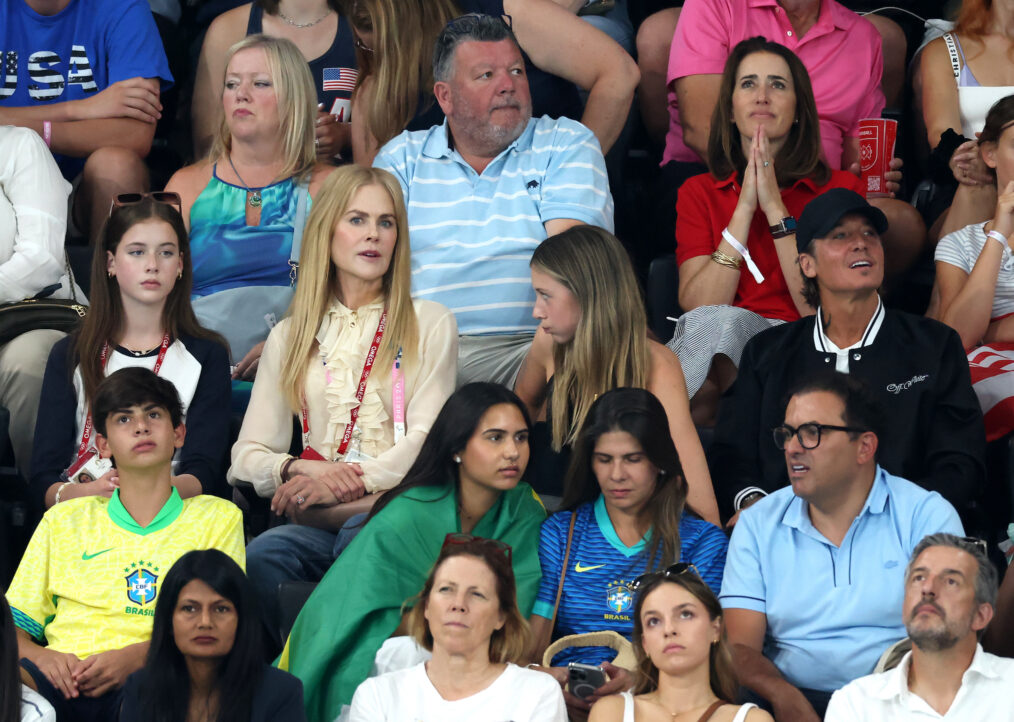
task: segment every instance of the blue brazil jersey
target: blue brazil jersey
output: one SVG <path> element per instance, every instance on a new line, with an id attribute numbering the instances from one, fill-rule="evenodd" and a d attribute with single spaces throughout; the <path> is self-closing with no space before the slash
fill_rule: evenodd
<path id="1" fill-rule="evenodd" d="M 571 514 L 577 514 L 565 581 L 553 637 L 612 629 L 629 639 L 633 629 L 634 594 L 628 587 L 635 578 L 646 571 L 648 536 L 629 548 L 618 538 L 600 495 L 596 502 L 582 505 L 574 512 L 559 512 L 548 518 L 541 527 L 539 554 L 543 575 L 532 613 L 551 620 L 561 572 Z M 681 559 L 651 566 L 658 569 L 678 560 L 694 564 L 702 578 L 716 594 L 720 591 L 728 542 L 724 533 L 714 525 L 684 513 L 680 521 Z M 596 665 L 615 656 L 612 649 L 601 647 L 565 649 L 554 658 L 553 664 L 558 666 L 577 661 Z"/>

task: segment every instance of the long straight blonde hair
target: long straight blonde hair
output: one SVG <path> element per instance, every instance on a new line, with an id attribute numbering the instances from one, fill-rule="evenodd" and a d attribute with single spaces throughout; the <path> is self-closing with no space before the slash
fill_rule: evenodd
<path id="1" fill-rule="evenodd" d="M 371 53 L 357 48 L 357 60 L 360 68 L 359 85 L 368 77 L 373 77 L 374 93 L 365 113 L 369 132 L 375 137 L 380 147 L 403 131 L 424 103 L 423 111 L 433 103 L 432 56 L 436 38 L 448 21 L 462 14 L 455 0 L 355 0 L 350 17 L 353 26 L 373 31 L 376 46 Z"/>
<path id="2" fill-rule="evenodd" d="M 290 333 L 282 367 L 281 388 L 294 412 L 300 408 L 310 360 L 317 350 L 317 334 L 322 320 L 334 298 L 340 294 L 337 270 L 331 258 L 331 243 L 336 224 L 347 211 L 356 193 L 365 186 L 378 185 L 384 188 L 392 200 L 397 230 L 397 239 L 390 265 L 382 280 L 384 298 L 387 311 L 387 324 L 375 363 L 382 370 L 391 366 L 400 347 L 403 352 L 402 362 L 407 378 L 416 365 L 419 339 L 418 324 L 411 297 L 410 245 L 406 211 L 401 187 L 395 177 L 385 170 L 347 164 L 333 172 L 323 183 L 307 220 L 300 257 L 299 278 L 289 312 Z"/>
<path id="3" fill-rule="evenodd" d="M 265 54 L 277 101 L 280 137 L 285 164 L 280 172 L 279 180 L 291 177 L 303 178 L 311 172 L 316 162 L 314 119 L 317 102 L 313 78 L 306 61 L 296 46 L 287 39 L 257 34 L 245 37 L 230 48 L 226 57 L 226 69 L 231 60 L 238 52 L 249 49 L 262 49 Z M 213 140 L 208 159 L 213 163 L 228 157 L 232 147 L 231 131 L 224 113 L 220 112 L 219 128 Z"/>
<path id="4" fill-rule="evenodd" d="M 554 388 L 550 412 L 552 420 L 553 448 L 557 450 L 574 442 L 592 404 L 599 395 L 618 387 L 646 387 L 650 363 L 646 319 L 641 293 L 627 252 L 611 233 L 595 226 L 577 225 L 551 237 L 536 248 L 530 266 L 547 274 L 572 292 L 582 312 L 573 340 L 567 343 L 554 345 Z"/>

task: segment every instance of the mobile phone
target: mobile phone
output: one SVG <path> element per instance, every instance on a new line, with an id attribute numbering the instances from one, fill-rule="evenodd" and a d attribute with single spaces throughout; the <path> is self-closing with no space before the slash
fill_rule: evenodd
<path id="1" fill-rule="evenodd" d="M 600 687 L 608 681 L 607 675 L 601 667 L 579 663 L 569 663 L 568 668 L 568 679 L 570 692 L 582 700 L 587 700 Z"/>

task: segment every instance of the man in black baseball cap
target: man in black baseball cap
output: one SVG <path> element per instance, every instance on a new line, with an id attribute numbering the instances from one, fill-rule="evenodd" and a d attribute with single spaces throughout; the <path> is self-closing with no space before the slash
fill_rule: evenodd
<path id="1" fill-rule="evenodd" d="M 888 224 L 884 214 L 853 191 L 835 188 L 810 201 L 799 218 L 796 235 L 803 296 L 817 314 L 767 330 L 752 338 L 744 349 L 736 381 L 722 399 L 709 458 L 722 516 L 732 515 L 767 493 L 788 484 L 783 456 L 771 441 L 771 429 L 782 423 L 786 391 L 817 370 L 832 369 L 861 378 L 869 384 L 885 409 L 886 434 L 880 445 L 880 464 L 886 470 L 943 495 L 960 512 L 967 528 L 976 528 L 970 512 L 985 483 L 985 438 L 980 407 L 971 386 L 968 365 L 959 337 L 953 330 L 937 321 L 885 308 L 878 292 L 884 278 L 884 249 L 880 239 Z"/>

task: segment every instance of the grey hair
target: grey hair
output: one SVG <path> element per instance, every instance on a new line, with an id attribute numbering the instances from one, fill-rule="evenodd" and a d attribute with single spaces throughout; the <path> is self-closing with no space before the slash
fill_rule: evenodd
<path id="1" fill-rule="evenodd" d="M 976 560 L 978 568 L 974 585 L 975 601 L 977 605 L 988 604 L 995 607 L 998 590 L 998 573 L 993 564 L 978 546 L 955 535 L 941 532 L 925 536 L 916 546 L 906 569 L 905 580 L 909 579 L 916 561 L 923 551 L 928 548 L 937 546 L 954 548 L 966 552 Z"/>
<path id="2" fill-rule="evenodd" d="M 455 51 L 460 44 L 468 41 L 483 42 L 497 42 L 509 39 L 520 49 L 518 42 L 510 26 L 500 17 L 477 13 L 470 13 L 451 20 L 442 30 L 435 43 L 433 58 L 433 76 L 435 82 L 447 82 L 452 74 Z"/>
<path id="3" fill-rule="evenodd" d="M 797 265 L 802 281 L 802 296 L 804 300 L 809 306 L 815 310 L 819 309 L 820 303 L 820 297 L 819 286 L 816 277 L 810 278 L 803 272 L 801 264 L 797 260 Z M 800 255 L 805 253 L 811 256 L 815 256 L 815 251 L 814 244 L 816 239 L 812 239 L 806 248 L 799 252 Z"/>

